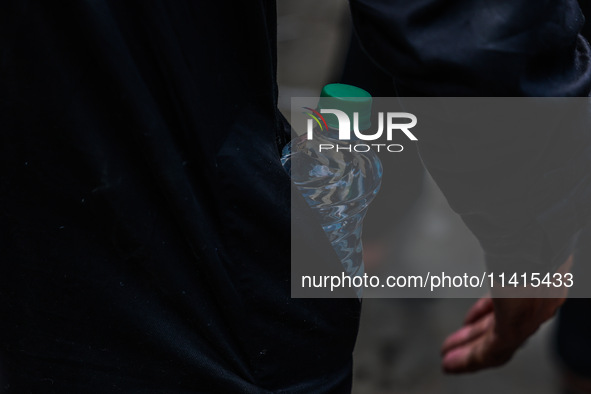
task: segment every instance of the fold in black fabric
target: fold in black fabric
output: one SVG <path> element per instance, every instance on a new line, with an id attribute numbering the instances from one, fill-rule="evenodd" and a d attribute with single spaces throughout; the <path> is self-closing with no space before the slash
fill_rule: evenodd
<path id="1" fill-rule="evenodd" d="M 358 300 L 299 300 L 290 298 L 290 182 L 279 162 L 280 141 L 285 139 L 282 121 L 276 108 L 274 3 L 269 1 L 233 2 L 230 8 L 221 2 L 173 1 L 6 1 L 0 7 L 0 381 L 6 392 L 64 393 L 151 392 L 261 392 L 283 390 L 293 392 L 348 392 L 351 382 L 351 354 L 357 330 L 359 304 Z M 327 241 L 326 261 L 338 266 L 339 262 Z M 304 229 L 323 235 L 320 227 L 303 223 Z"/>
<path id="2" fill-rule="evenodd" d="M 591 71 L 588 44 L 580 33 L 585 21 L 577 0 L 541 0 L 533 4 L 526 0 L 476 0 L 417 0 L 410 4 L 403 0 L 350 0 L 357 33 L 364 47 L 374 60 L 395 78 L 400 96 L 433 96 L 444 97 L 467 96 L 501 97 L 522 96 L 550 96 L 554 97 L 588 96 L 591 82 Z"/>

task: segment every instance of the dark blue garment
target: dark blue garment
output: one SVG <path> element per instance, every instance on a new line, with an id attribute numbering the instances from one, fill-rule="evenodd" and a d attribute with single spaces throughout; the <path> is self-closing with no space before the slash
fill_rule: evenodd
<path id="1" fill-rule="evenodd" d="M 589 311 L 591 307 L 591 298 L 573 298 L 566 301 L 559 313 L 555 340 L 556 352 L 565 367 L 571 372 L 584 377 L 591 378 L 591 315 Z M 580 236 L 577 250 L 575 254 L 573 273 L 577 279 L 590 274 L 589 263 L 591 259 L 591 226 L 587 226 Z M 591 0 L 580 0 L 581 9 L 586 17 L 586 21 L 582 34 L 587 40 L 591 39 Z"/>
<path id="2" fill-rule="evenodd" d="M 579 34 L 585 21 L 576 0 L 542 0 L 533 6 L 526 0 L 476 1 L 420 0 L 410 3 L 403 0 L 358 0 L 350 2 L 357 33 L 367 53 L 387 72 L 393 76 L 399 96 L 570 97 L 587 97 L 591 89 L 591 50 L 585 38 Z M 438 133 L 436 129 L 422 134 L 418 145 L 423 162 L 445 195 L 450 205 L 462 218 L 481 243 L 491 270 L 546 272 L 561 264 L 571 251 L 578 232 L 591 217 L 591 124 L 588 104 L 582 103 L 579 108 L 572 108 L 562 114 L 568 121 L 555 127 L 549 125 L 538 130 L 518 130 L 510 136 L 501 128 L 497 134 L 475 129 L 468 139 L 449 133 Z"/>
<path id="3" fill-rule="evenodd" d="M 590 89 L 591 74 L 588 43 L 579 33 L 584 23 L 584 18 L 576 0 L 543 0 L 536 2 L 535 7 L 527 0 L 474 1 L 456 0 L 416 0 L 411 4 L 403 0 L 353 0 L 351 4 L 356 30 L 366 51 L 389 73 L 394 76 L 401 97 L 412 95 L 449 97 L 462 96 L 557 96 L 588 96 Z"/>

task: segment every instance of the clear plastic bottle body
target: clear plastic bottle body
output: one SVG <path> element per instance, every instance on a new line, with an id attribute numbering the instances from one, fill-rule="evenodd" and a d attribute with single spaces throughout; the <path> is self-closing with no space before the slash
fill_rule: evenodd
<path id="1" fill-rule="evenodd" d="M 363 276 L 364 272 L 361 237 L 362 231 L 362 222 L 369 205 L 379 191 L 382 177 L 382 165 L 376 153 L 371 150 L 367 152 L 357 152 L 353 149 L 357 141 L 341 141 L 335 138 L 338 132 L 333 130 L 323 131 L 315 129 L 313 138 L 309 140 L 306 135 L 298 136 L 284 147 L 281 159 L 283 166 L 310 206 L 319 213 L 324 231 L 341 261 L 345 271 L 350 276 Z"/>

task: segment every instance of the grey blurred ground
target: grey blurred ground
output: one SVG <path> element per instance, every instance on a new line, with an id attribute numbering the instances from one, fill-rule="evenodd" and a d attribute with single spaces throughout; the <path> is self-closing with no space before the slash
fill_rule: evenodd
<path id="1" fill-rule="evenodd" d="M 525 346 L 508 365 L 496 370 L 465 376 L 448 376 L 440 372 L 439 347 L 446 336 L 460 326 L 465 312 L 473 301 L 457 299 L 424 300 L 394 299 L 365 299 L 359 336 L 354 356 L 354 394 L 414 393 L 558 393 L 558 372 L 550 351 L 552 324 L 545 325 Z M 278 36 L 279 61 L 280 107 L 288 115 L 291 97 L 316 96 L 323 84 L 335 81 L 349 37 L 347 1 L 343 0 L 278 0 L 279 25 Z M 411 271 L 413 267 L 427 261 L 456 261 L 471 265 L 482 265 L 482 255 L 477 242 L 447 205 L 444 198 L 430 179 L 426 179 L 425 191 L 412 212 L 402 234 L 392 236 L 392 248 L 389 265 L 381 270 Z"/>

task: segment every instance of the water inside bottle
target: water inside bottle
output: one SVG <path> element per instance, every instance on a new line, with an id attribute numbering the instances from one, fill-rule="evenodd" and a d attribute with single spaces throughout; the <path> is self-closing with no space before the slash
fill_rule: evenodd
<path id="1" fill-rule="evenodd" d="M 361 237 L 363 219 L 370 203 L 379 191 L 382 175 L 382 165 L 375 152 L 350 152 L 344 149 L 337 152 L 335 149 L 321 151 L 320 144 L 328 144 L 346 146 L 345 142 L 331 139 L 321 136 L 316 136 L 310 141 L 304 134 L 291 141 L 283 150 L 282 163 L 295 185 L 300 190 L 310 207 L 318 211 L 323 229 L 341 262 L 348 276 L 363 276 L 364 272 Z"/>

